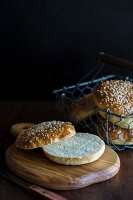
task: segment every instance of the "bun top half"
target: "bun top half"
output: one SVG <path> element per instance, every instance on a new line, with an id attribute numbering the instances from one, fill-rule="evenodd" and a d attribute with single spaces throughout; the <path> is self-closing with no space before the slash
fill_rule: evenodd
<path id="1" fill-rule="evenodd" d="M 29 150 L 27 149 L 32 149 L 41 147 L 45 145 L 58 142 L 63 139 L 65 138 L 69 138 L 75 135 L 76 133 L 75 129 L 71 122 L 65 122 L 53 120 L 54 121 L 49 121 L 40 123 L 33 126 L 32 127 L 25 130 L 18 136 L 15 142 L 16 147 L 19 148 Z"/>
<path id="2" fill-rule="evenodd" d="M 109 109 L 110 109 L 112 113 L 119 115 L 123 115 L 127 116 L 133 114 L 133 83 L 129 81 L 123 80 L 106 80 L 108 81 L 104 81 L 98 84 L 95 89 L 93 95 L 94 93 L 94 101 L 97 107 L 102 110 Z"/>

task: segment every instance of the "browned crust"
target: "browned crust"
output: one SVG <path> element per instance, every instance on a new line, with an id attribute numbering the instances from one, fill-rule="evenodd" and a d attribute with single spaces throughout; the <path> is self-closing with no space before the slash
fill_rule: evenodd
<path id="1" fill-rule="evenodd" d="M 108 138 L 110 143 L 117 145 L 133 145 L 133 129 L 124 129 L 118 126 L 112 126 L 114 125 L 109 122 L 108 123 Z M 104 140 L 105 141 L 107 141 L 106 134 L 106 127 L 105 120 L 97 120 L 95 123 L 97 127 L 98 132 Z"/>
<path id="2" fill-rule="evenodd" d="M 87 95 L 86 95 L 81 98 L 77 101 L 76 102 L 72 102 L 72 103 L 68 108 L 68 117 L 71 121 L 78 122 L 79 122 L 86 119 L 86 118 L 95 114 L 94 103 L 93 99 L 93 95 L 92 93 Z"/>
<path id="3" fill-rule="evenodd" d="M 76 134 L 76 132 L 74 126 L 69 122 L 65 122 L 57 121 L 53 120 L 53 121 L 44 122 L 33 126 L 30 128 L 24 131 L 18 137 L 15 142 L 16 147 L 24 149 L 32 149 L 36 148 L 41 147 L 48 144 L 58 142 L 62 139 L 65 138 L 69 138 Z"/>
<path id="4" fill-rule="evenodd" d="M 131 117 L 130 117 L 133 113 L 133 83 L 129 81 L 119 80 L 108 80 L 110 81 L 105 81 L 98 84 L 95 89 L 93 95 L 94 93 L 94 100 L 95 104 L 98 109 L 98 111 L 102 117 L 106 118 L 106 112 L 104 112 L 108 109 L 110 110 L 112 114 L 110 115 L 109 116 L 109 121 L 123 128 L 129 129 L 133 129 L 133 118 Z M 121 118 L 121 116 L 129 116 L 125 118 Z M 117 115 L 119 116 L 114 116 Z"/>
<path id="5" fill-rule="evenodd" d="M 97 85 L 94 91 L 94 101 L 97 107 L 102 110 L 109 109 L 114 113 L 114 114 L 127 116 L 133 114 L 133 83 L 129 81 L 119 80 L 110 80 L 108 81 L 104 81 Z"/>
<path id="6" fill-rule="evenodd" d="M 28 128 L 32 127 L 32 126 L 36 124 L 32 123 L 23 122 L 21 123 L 17 123 L 12 125 L 10 129 L 11 134 L 15 137 L 16 137 L 22 132 Z"/>

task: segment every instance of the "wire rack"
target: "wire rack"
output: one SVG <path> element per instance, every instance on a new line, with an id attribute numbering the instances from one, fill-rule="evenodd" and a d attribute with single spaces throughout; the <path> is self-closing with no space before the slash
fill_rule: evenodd
<path id="1" fill-rule="evenodd" d="M 133 67 L 131 63 L 127 61 L 114 57 L 105 55 L 105 57 L 103 55 L 103 53 L 100 53 L 98 59 L 97 65 L 86 75 L 77 83 L 73 85 L 61 88 L 62 89 L 54 90 L 53 93 L 54 93 L 56 97 L 56 101 L 61 103 L 63 108 L 62 111 L 65 117 L 66 122 L 67 120 L 72 121 L 78 131 L 87 132 L 99 135 L 106 143 L 108 145 L 115 150 L 119 150 L 119 151 L 127 149 L 133 149 L 133 129 L 130 127 L 133 122 L 133 114 L 129 116 L 123 116 L 117 115 L 112 112 L 108 108 L 104 110 L 101 110 L 95 106 L 94 106 L 93 110 L 93 114 L 88 114 L 83 120 L 77 121 L 70 117 L 71 105 L 76 105 L 82 98 L 83 100 L 82 105 L 86 104 L 86 100 L 84 100 L 84 97 L 91 94 L 93 90 L 94 90 L 96 85 L 102 81 L 119 79 L 126 80 L 133 82 L 133 76 L 115 74 L 109 74 L 105 76 L 100 76 L 99 78 L 100 71 L 102 70 L 109 59 L 112 61 L 108 62 L 114 65 L 116 64 L 118 67 L 125 66 L 126 63 L 126 67 L 132 68 Z M 127 118 L 131 118 L 130 123 L 125 122 L 127 127 L 126 129 L 119 126 L 119 124 L 125 120 Z M 117 117 L 118 121 L 114 123 L 111 120 L 113 116 Z M 104 118 L 100 115 L 100 111 L 104 112 L 105 117 Z M 106 63 L 103 61 L 102 57 L 106 58 Z M 76 116 L 80 117 L 78 112 L 77 111 Z M 91 81 L 90 78 L 88 81 L 88 77 L 91 77 Z"/>

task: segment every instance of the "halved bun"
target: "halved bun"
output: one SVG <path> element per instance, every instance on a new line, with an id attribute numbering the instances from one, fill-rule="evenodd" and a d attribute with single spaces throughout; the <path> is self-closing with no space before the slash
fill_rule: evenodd
<path id="1" fill-rule="evenodd" d="M 29 128 L 21 133 L 17 138 L 15 143 L 16 147 L 23 149 L 27 149 L 25 150 L 41 147 L 48 144 L 58 142 L 64 138 L 69 138 L 76 134 L 76 132 L 74 126 L 69 122 L 65 122 L 57 121 L 53 120 L 53 121 L 42 122 L 42 123 L 35 125 L 30 128 Z"/>
<path id="2" fill-rule="evenodd" d="M 105 149 L 105 145 L 104 141 L 100 139 L 101 138 L 93 134 L 85 133 L 76 133 L 76 135 L 75 135 L 69 139 L 65 139 L 55 144 L 50 144 L 42 147 L 43 150 L 46 156 L 51 160 L 57 163 L 67 165 L 77 165 L 86 164 L 94 161 L 98 159 L 103 153 Z"/>

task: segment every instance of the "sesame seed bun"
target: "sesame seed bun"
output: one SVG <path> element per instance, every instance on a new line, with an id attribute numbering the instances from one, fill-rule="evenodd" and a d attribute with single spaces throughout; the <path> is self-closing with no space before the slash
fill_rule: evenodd
<path id="1" fill-rule="evenodd" d="M 133 115 L 133 83 L 129 81 L 119 80 L 110 80 L 102 82 L 101 83 L 97 85 L 94 91 L 94 101 L 97 107 L 98 107 L 98 111 L 102 117 L 106 118 L 106 110 L 108 109 L 110 110 L 112 114 L 109 116 L 109 121 L 123 128 L 129 129 L 133 129 L 133 118 L 130 116 Z M 112 115 L 113 114 L 115 114 L 119 116 Z M 126 116 L 126 118 L 123 118 L 123 116 Z"/>
<path id="2" fill-rule="evenodd" d="M 105 119 L 99 118 L 99 121 L 98 118 L 95 122 L 95 125 L 97 126 L 93 127 L 93 128 L 96 134 L 96 131 L 106 143 L 107 141 L 111 144 L 118 145 L 133 145 L 133 129 L 125 129 L 118 126 L 115 126 L 109 122 L 108 125 L 108 133 L 106 133 L 106 124 Z M 108 135 L 108 139 L 107 137 Z"/>
<path id="3" fill-rule="evenodd" d="M 94 107 L 95 107 L 93 99 L 93 94 L 91 93 L 82 97 L 76 101 L 73 101 L 69 107 L 68 105 L 68 116 L 69 120 L 73 121 L 74 122 L 79 122 L 84 120 L 95 114 L 95 110 Z"/>
<path id="4" fill-rule="evenodd" d="M 53 121 L 42 122 L 42 123 L 35 125 L 28 129 L 23 131 L 17 138 L 15 142 L 16 147 L 27 150 L 30 149 L 38 148 L 51 143 L 55 143 L 58 142 L 64 138 L 69 138 L 76 134 L 76 132 L 74 126 L 69 122 L 65 122 L 57 121 L 53 120 Z"/>

